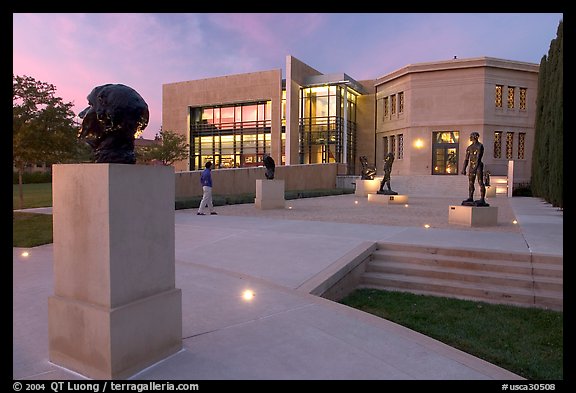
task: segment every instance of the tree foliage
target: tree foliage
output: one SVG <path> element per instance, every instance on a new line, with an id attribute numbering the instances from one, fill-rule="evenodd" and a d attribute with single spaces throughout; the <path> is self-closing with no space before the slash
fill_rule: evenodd
<path id="1" fill-rule="evenodd" d="M 138 162 L 147 164 L 156 162 L 160 162 L 164 165 L 173 165 L 174 162 L 187 159 L 189 155 L 189 145 L 186 141 L 186 136 L 174 132 L 161 130 L 160 132 L 156 134 L 155 139 L 158 143 L 147 146 L 141 146 L 136 149 L 136 153 Z"/>
<path id="2" fill-rule="evenodd" d="M 73 104 L 65 101 L 60 97 L 56 96 L 56 87 L 51 84 L 35 80 L 33 77 L 13 75 L 13 165 L 17 168 L 21 184 L 22 173 L 27 165 L 43 163 L 49 165 L 56 163 L 68 162 L 75 159 L 81 153 L 87 153 L 79 144 L 76 137 L 78 127 L 74 122 Z"/>
<path id="3" fill-rule="evenodd" d="M 531 186 L 533 195 L 544 199 L 555 206 L 563 207 L 563 22 L 560 21 L 557 31 L 557 37 L 551 42 L 548 54 L 541 59 L 539 74 L 537 104 L 535 124 L 535 136 L 532 160 L 532 173 Z"/>

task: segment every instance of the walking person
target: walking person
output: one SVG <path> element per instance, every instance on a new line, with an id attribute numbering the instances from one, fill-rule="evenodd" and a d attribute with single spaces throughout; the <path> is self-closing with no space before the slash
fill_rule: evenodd
<path id="1" fill-rule="evenodd" d="M 197 215 L 204 215 L 207 208 L 211 215 L 217 214 L 214 210 L 212 196 L 212 179 L 211 174 L 212 162 L 208 161 L 205 165 L 205 170 L 203 170 L 200 177 L 200 181 L 202 186 L 203 192 L 203 196 L 198 210 Z"/>

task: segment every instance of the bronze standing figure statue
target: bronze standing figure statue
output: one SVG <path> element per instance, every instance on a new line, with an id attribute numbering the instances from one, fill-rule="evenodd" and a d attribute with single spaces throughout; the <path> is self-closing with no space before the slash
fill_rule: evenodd
<path id="1" fill-rule="evenodd" d="M 78 136 L 86 142 L 93 150 L 97 163 L 116 163 L 135 164 L 134 142 L 136 133 L 145 129 L 149 120 L 149 111 L 146 102 L 133 88 L 120 84 L 108 84 L 95 87 L 87 97 L 89 106 L 77 115 L 83 120 Z"/>
<path id="2" fill-rule="evenodd" d="M 390 180 L 393 162 L 394 162 L 394 156 L 392 152 L 390 152 L 385 156 L 384 169 L 384 176 L 380 184 L 380 188 L 377 192 L 377 194 L 394 195 L 398 195 L 398 193 L 392 190 L 390 184 Z M 385 184 L 387 186 L 387 190 L 383 189 Z"/>
<path id="3" fill-rule="evenodd" d="M 461 174 L 466 175 L 466 170 L 469 164 L 468 174 L 469 186 L 469 197 L 461 203 L 462 205 L 469 206 L 490 206 L 485 200 L 486 188 L 484 181 L 484 165 L 482 161 L 484 150 L 483 144 L 479 142 L 479 132 L 472 132 L 470 135 L 470 141 L 472 142 L 467 148 L 465 158 Z M 475 201 L 474 196 L 475 189 L 474 184 L 477 179 L 480 190 L 480 199 Z"/>

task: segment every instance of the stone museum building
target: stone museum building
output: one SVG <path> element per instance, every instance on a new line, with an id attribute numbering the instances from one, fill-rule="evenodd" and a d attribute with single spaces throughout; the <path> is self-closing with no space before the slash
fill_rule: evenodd
<path id="1" fill-rule="evenodd" d="M 382 175 L 385 155 L 390 151 L 395 155 L 393 175 L 459 175 L 471 132 L 477 131 L 485 148 L 483 162 L 492 175 L 506 176 L 510 165 L 514 166 L 514 183 L 530 182 L 539 64 L 486 57 L 459 59 L 411 64 L 372 80 L 357 81 L 345 73 L 324 74 L 292 56 L 287 55 L 284 79 L 282 69 L 264 71 L 173 83 L 163 84 L 162 115 L 163 129 L 186 135 L 190 145 L 190 159 L 175 164 L 176 171 L 191 171 L 203 169 L 205 161 L 213 161 L 216 168 L 231 168 L 263 166 L 263 157 L 269 154 L 278 165 L 341 163 L 346 175 L 359 175 L 361 170 L 359 159 L 363 155 Z"/>

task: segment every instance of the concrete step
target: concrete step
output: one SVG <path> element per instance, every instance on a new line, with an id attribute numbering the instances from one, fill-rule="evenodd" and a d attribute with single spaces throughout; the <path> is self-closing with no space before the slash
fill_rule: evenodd
<path id="1" fill-rule="evenodd" d="M 469 252 L 458 255 L 452 255 L 457 253 L 442 252 L 428 253 L 424 250 L 414 249 L 416 250 L 400 250 L 378 249 L 372 255 L 373 262 L 383 261 L 403 263 L 440 268 L 453 268 L 464 269 L 470 271 L 478 271 L 495 272 L 505 274 L 523 274 L 533 276 L 555 278 L 562 280 L 563 276 L 563 265 L 554 263 L 536 263 L 525 257 L 520 260 L 514 255 L 508 256 L 501 253 L 492 253 L 484 251 L 475 253 Z"/>
<path id="2" fill-rule="evenodd" d="M 454 281 L 427 277 L 409 276 L 401 274 L 388 274 L 376 272 L 365 272 L 360 281 L 358 288 L 372 288 L 384 290 L 390 290 L 463 299 L 501 304 L 509 304 L 521 306 L 547 308 L 561 311 L 563 307 L 563 294 L 556 291 L 552 291 L 510 287 L 496 286 L 483 283 Z"/>
<path id="3" fill-rule="evenodd" d="M 425 277 L 464 282 L 471 282 L 489 285 L 498 286 L 522 288 L 529 290 L 536 288 L 549 291 L 556 291 L 562 293 L 563 289 L 563 282 L 562 278 L 550 277 L 534 277 L 528 268 L 522 274 L 497 271 L 498 272 L 475 269 L 471 270 L 466 266 L 456 268 L 450 267 L 431 265 L 409 263 L 402 261 L 399 262 L 386 260 L 372 260 L 366 267 L 366 272 L 374 272 L 415 277 Z M 467 265 L 475 265 L 471 263 Z"/>

